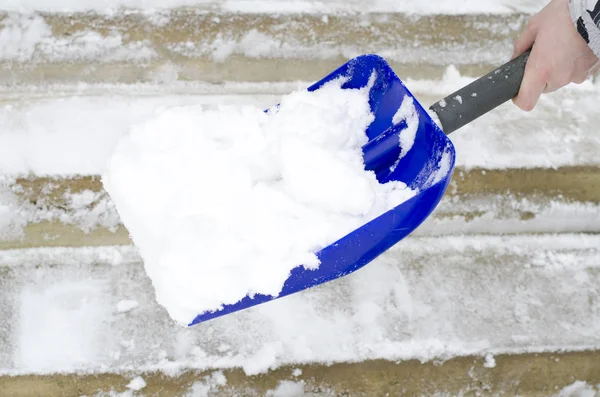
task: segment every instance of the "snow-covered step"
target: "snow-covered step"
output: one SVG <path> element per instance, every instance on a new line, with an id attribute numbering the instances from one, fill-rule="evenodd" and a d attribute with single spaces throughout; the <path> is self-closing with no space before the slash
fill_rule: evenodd
<path id="1" fill-rule="evenodd" d="M 357 4 L 361 12 L 326 13 L 326 7 L 313 13 L 305 13 L 300 6 L 296 12 L 277 13 L 263 12 L 238 12 L 234 10 L 213 10 L 209 7 L 176 8 L 160 12 L 134 11 L 126 13 L 5 13 L 0 15 L 0 84 L 68 82 L 119 83 L 193 81 L 219 82 L 228 81 L 313 81 L 321 78 L 351 57 L 363 54 L 374 53 L 384 56 L 401 76 L 417 78 L 439 77 L 447 65 L 454 64 L 464 71 L 477 75 L 508 60 L 512 52 L 512 42 L 527 20 L 528 14 L 516 13 L 452 15 L 437 14 L 417 15 L 405 11 L 364 13 L 364 6 Z"/>
<path id="2" fill-rule="evenodd" d="M 565 234 L 551 236 L 410 238 L 353 275 L 276 301 L 189 328 L 176 326 L 155 301 L 152 286 L 134 249 L 130 247 L 70 248 L 37 249 L 0 252 L 0 306 L 3 320 L 0 329 L 0 369 L 5 374 L 73 372 L 170 371 L 181 369 L 209 370 L 239 368 L 252 375 L 283 366 L 376 360 L 430 360 L 470 356 L 592 350 L 600 348 L 600 236 Z"/>
<path id="3" fill-rule="evenodd" d="M 177 106 L 190 106 L 247 105 L 265 108 L 273 106 L 287 93 L 308 87 L 308 83 L 228 83 L 224 84 L 178 83 L 166 85 L 141 84 L 129 85 L 57 85 L 50 87 L 25 86 L 15 89 L 8 87 L 0 88 L 0 173 L 14 175 L 62 176 L 75 175 L 101 175 L 118 140 L 138 123 L 151 122 L 161 110 Z M 469 124 L 450 136 L 457 149 L 457 165 L 466 169 L 553 168 L 568 166 L 597 166 L 600 137 L 595 132 L 600 121 L 600 114 L 596 111 L 599 83 L 588 82 L 581 86 L 572 86 L 543 97 L 535 111 L 526 114 L 509 102 Z M 455 69 L 449 68 L 443 78 L 438 80 L 423 80 L 407 79 L 406 83 L 425 107 L 468 83 L 474 78 L 458 74 Z M 580 190 L 587 190 L 585 182 Z"/>

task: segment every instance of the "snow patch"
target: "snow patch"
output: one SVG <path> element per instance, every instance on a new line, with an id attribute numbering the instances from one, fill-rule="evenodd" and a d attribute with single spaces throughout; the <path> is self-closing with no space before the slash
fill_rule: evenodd
<path id="1" fill-rule="evenodd" d="M 132 300 L 123 300 L 117 303 L 117 312 L 120 313 L 126 313 L 138 307 L 139 305 L 138 301 Z"/>
<path id="2" fill-rule="evenodd" d="M 280 381 L 278 385 L 275 389 L 267 391 L 266 396 L 269 397 L 299 397 L 304 396 L 305 389 L 304 382 L 284 381 Z"/>
<path id="3" fill-rule="evenodd" d="M 430 186 L 434 185 L 438 183 L 448 175 L 451 169 L 452 165 L 452 154 L 447 150 L 442 153 L 442 156 L 437 165 L 437 170 L 430 175 L 426 184 L 426 186 Z"/>
<path id="4" fill-rule="evenodd" d="M 218 391 L 222 387 L 226 386 L 227 380 L 222 371 L 215 371 L 211 375 L 203 377 L 203 380 L 195 382 L 185 396 L 186 397 L 208 397 Z"/>
<path id="5" fill-rule="evenodd" d="M 22 290 L 19 297 L 20 301 L 18 328 L 18 340 L 14 358 L 16 365 L 27 368 L 32 371 L 75 371 L 83 366 L 90 366 L 106 359 L 105 352 L 101 347 L 104 332 L 98 325 L 110 317 L 108 302 L 109 290 L 107 280 L 88 280 L 74 278 L 49 282 L 43 279 L 36 280 Z"/>
<path id="6" fill-rule="evenodd" d="M 138 376 L 133 379 L 130 382 L 127 386 L 128 389 L 132 390 L 137 391 L 141 390 L 146 387 L 146 383 L 144 379 L 140 376 Z"/>
<path id="7" fill-rule="evenodd" d="M 406 156 L 413 146 L 419 126 L 419 117 L 414 103 L 414 99 L 410 96 L 406 95 L 400 107 L 397 112 L 393 117 L 392 122 L 396 125 L 403 121 L 406 123 L 406 127 L 401 132 L 399 136 L 399 143 L 401 150 L 400 156 L 397 161 L 392 167 L 392 171 L 396 168 L 400 160 Z"/>
<path id="8" fill-rule="evenodd" d="M 42 17 L 36 16 L 31 17 L 14 15 L 11 14 L 3 19 L 0 23 L 0 60 L 12 60 L 20 62 L 25 62 L 32 59 L 37 45 L 44 39 L 51 36 L 51 30 Z"/>
<path id="9" fill-rule="evenodd" d="M 495 368 L 496 366 L 496 362 L 494 356 L 491 354 L 487 354 L 485 357 L 484 367 L 487 368 Z"/>
<path id="10" fill-rule="evenodd" d="M 562 389 L 559 393 L 555 394 L 555 397 L 595 397 L 600 390 L 600 385 L 594 386 L 590 385 L 583 381 L 576 381 L 568 386 Z"/>

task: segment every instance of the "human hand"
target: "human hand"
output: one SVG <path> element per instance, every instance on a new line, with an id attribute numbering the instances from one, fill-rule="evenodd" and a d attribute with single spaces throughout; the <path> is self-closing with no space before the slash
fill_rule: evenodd
<path id="1" fill-rule="evenodd" d="M 553 0 L 530 20 L 525 30 L 514 43 L 513 59 L 531 48 L 531 54 L 527 63 L 524 76 L 519 93 L 512 101 L 524 111 L 530 111 L 534 109 L 542 93 L 554 92 L 572 82 L 578 84 L 582 83 L 592 74 L 596 73 L 600 65 L 598 58 L 578 32 L 571 19 L 567 0 Z"/>

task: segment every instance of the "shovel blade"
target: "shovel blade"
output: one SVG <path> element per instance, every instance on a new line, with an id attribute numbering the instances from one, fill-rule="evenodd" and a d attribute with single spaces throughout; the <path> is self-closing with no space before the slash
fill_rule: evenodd
<path id="1" fill-rule="evenodd" d="M 398 77 L 384 59 L 376 55 L 362 55 L 349 61 L 307 89 L 313 92 L 327 82 L 340 77 L 345 79 L 343 89 L 358 89 L 372 84 L 369 95 L 369 103 L 375 118 L 366 132 L 370 142 L 362 148 L 366 169 L 375 172 L 380 184 L 395 180 L 405 182 L 410 188 L 419 191 L 415 196 L 350 233 L 318 252 L 320 266 L 314 270 L 308 270 L 301 266 L 294 268 L 277 297 L 258 294 L 245 297 L 237 303 L 224 306 L 221 310 L 201 313 L 188 326 L 193 325 L 295 293 L 350 274 L 369 263 L 418 228 L 438 205 L 448 186 L 455 163 L 455 151 L 452 143 Z M 419 118 L 419 123 L 413 146 L 403 153 L 400 143 L 400 137 L 408 126 L 404 121 L 394 124 L 393 118 L 406 98 L 412 99 Z M 371 80 L 374 73 L 375 81 Z"/>

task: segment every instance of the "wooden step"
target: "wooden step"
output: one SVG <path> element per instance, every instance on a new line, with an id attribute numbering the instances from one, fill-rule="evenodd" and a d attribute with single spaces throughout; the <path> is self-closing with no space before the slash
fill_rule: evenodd
<path id="1" fill-rule="evenodd" d="M 6 14 L 0 17 L 0 32 L 3 28 L 15 35 L 0 60 L 0 84 L 5 84 L 74 82 L 103 83 L 128 83 L 172 81 L 203 81 L 215 83 L 226 81 L 314 81 L 320 79 L 352 56 L 374 53 L 384 56 L 402 77 L 427 78 L 439 77 L 451 63 L 470 75 L 477 75 L 508 60 L 512 51 L 512 42 L 527 20 L 527 16 L 522 14 L 492 15 L 432 15 L 418 16 L 399 13 L 338 14 L 329 15 L 309 14 L 275 14 L 220 12 L 192 9 L 176 9 L 159 14 L 129 13 L 106 16 L 91 13 L 18 15 Z M 31 40 L 20 42 L 18 32 Z"/>
<path id="2" fill-rule="evenodd" d="M 108 373 L 88 375 L 69 374 L 57 375 L 45 375 L 0 376 L 0 393 L 5 396 L 22 397 L 104 396 L 131 391 L 126 387 L 134 377 L 141 375 L 147 385 L 136 396 L 170 397 L 183 395 L 212 396 L 268 395 L 276 390 L 289 390 L 288 394 L 279 395 L 292 397 L 317 396 L 371 396 L 375 397 L 429 395 L 489 396 L 506 395 L 528 397 L 557 396 L 563 390 L 566 396 L 592 396 L 600 391 L 595 385 L 600 384 L 600 354 L 597 350 L 588 352 L 512 355 L 502 355 L 494 357 L 495 367 L 491 368 L 485 358 L 477 357 L 459 358 L 437 363 L 374 361 L 327 365 L 310 365 L 286 366 L 261 375 L 247 376 L 239 369 L 219 371 L 185 371 L 172 377 L 161 372 L 146 372 Z"/>
<path id="3" fill-rule="evenodd" d="M 475 233 L 492 234 L 586 232 L 599 233 L 600 229 L 597 221 L 600 215 L 600 168 L 581 166 L 577 167 L 493 170 L 473 169 L 457 169 L 450 187 L 433 215 L 414 234 L 418 236 Z M 104 190 L 99 175 L 68 178 L 35 177 L 15 179 L 13 183 L 5 186 L 2 204 L 15 213 L 14 219 L 0 231 L 0 249 L 64 246 L 78 247 L 82 246 L 127 245 L 131 244 L 127 230 L 123 226 L 109 196 Z M 73 204 L 73 197 L 88 195 L 87 199 L 77 205 Z"/>

